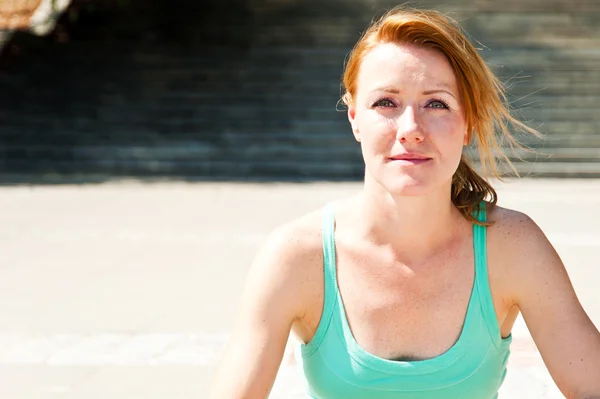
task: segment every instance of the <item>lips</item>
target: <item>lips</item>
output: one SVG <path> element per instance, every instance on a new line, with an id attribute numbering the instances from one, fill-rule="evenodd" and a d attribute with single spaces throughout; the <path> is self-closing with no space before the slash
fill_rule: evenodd
<path id="1" fill-rule="evenodd" d="M 431 158 L 420 154 L 412 153 L 403 153 L 401 154 L 397 154 L 390 157 L 390 160 L 397 161 L 423 161 L 430 160 Z"/>

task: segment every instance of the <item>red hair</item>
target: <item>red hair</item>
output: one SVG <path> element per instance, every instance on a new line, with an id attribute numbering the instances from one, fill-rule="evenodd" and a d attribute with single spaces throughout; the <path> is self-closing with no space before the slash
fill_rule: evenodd
<path id="1" fill-rule="evenodd" d="M 419 10 L 398 7 L 391 10 L 369 26 L 351 52 L 347 61 L 343 76 L 343 84 L 345 91 L 342 100 L 348 106 L 352 105 L 357 93 L 357 79 L 362 60 L 375 46 L 384 43 L 409 44 L 438 51 L 446 57 L 454 73 L 458 83 L 459 94 L 468 128 L 468 136 L 469 144 L 475 142 L 479 153 L 479 158 L 484 176 L 488 170 L 497 178 L 501 177 L 498 169 L 496 155 L 516 172 L 509 159 L 501 150 L 500 141 L 505 141 L 512 147 L 523 148 L 512 135 L 508 126 L 539 136 L 538 132 L 528 127 L 513 117 L 506 105 L 507 101 L 503 85 L 491 71 L 455 21 L 437 11 Z M 497 201 L 497 194 L 491 185 L 471 167 L 464 154 L 452 180 L 452 201 L 466 218 L 472 222 L 478 223 L 472 214 L 478 207 L 481 201 L 485 200 L 493 207 Z"/>

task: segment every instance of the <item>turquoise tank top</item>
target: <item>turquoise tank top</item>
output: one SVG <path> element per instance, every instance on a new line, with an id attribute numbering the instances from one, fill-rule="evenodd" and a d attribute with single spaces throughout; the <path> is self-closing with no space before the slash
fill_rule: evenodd
<path id="1" fill-rule="evenodd" d="M 505 377 L 512 336 L 501 337 L 489 286 L 486 261 L 486 230 L 484 226 L 473 225 L 475 269 L 475 279 L 462 331 L 457 341 L 448 351 L 434 358 L 415 361 L 399 361 L 383 359 L 367 352 L 355 340 L 351 332 L 337 285 L 334 231 L 335 219 L 333 202 L 325 208 L 323 222 L 323 240 L 325 284 L 323 313 L 314 337 L 308 344 L 296 344 L 296 358 L 306 381 L 308 397 L 319 399 L 486 399 L 497 398 L 498 391 Z M 486 221 L 485 203 L 476 214 L 480 221 Z"/>

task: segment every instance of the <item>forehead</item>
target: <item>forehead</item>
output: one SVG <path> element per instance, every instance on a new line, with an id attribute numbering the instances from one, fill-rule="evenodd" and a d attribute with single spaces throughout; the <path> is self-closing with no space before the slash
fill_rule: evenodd
<path id="1" fill-rule="evenodd" d="M 365 56 L 360 67 L 358 77 L 358 90 L 384 85 L 390 85 L 403 87 L 410 86 L 425 86 L 430 87 L 445 86 L 457 92 L 457 84 L 455 75 L 446 57 L 441 53 L 432 49 L 424 48 L 408 44 L 383 43 L 378 45 Z"/>

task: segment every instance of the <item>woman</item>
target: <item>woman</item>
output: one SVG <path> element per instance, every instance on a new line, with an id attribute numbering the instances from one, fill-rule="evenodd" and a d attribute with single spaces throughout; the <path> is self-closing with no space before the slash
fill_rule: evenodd
<path id="1" fill-rule="evenodd" d="M 538 226 L 523 213 L 496 206 L 496 193 L 492 187 L 470 167 L 463 155 L 464 147 L 476 141 L 482 162 L 496 172 L 492 154 L 498 147 L 495 134 L 514 143 L 506 124 L 536 134 L 508 114 L 500 84 L 455 24 L 437 12 L 394 9 L 370 27 L 351 52 L 343 78 L 348 116 L 355 139 L 360 143 L 365 163 L 364 191 L 354 197 L 343 199 L 274 231 L 254 261 L 242 301 L 242 312 L 215 382 L 212 398 L 266 398 L 276 376 L 290 331 L 302 342 L 296 357 L 303 367 L 310 397 L 322 399 L 455 398 L 494 399 L 505 375 L 513 324 L 520 310 L 549 370 L 561 391 L 569 398 L 600 397 L 600 335 L 578 301 L 562 262 Z"/>

